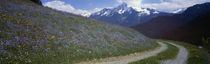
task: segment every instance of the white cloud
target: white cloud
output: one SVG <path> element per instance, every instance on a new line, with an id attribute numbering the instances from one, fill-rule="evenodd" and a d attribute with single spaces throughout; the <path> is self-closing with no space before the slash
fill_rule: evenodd
<path id="1" fill-rule="evenodd" d="M 160 1 L 160 3 L 148 3 L 146 4 L 142 3 L 142 0 L 116 0 L 118 3 L 118 5 L 123 3 L 127 3 L 129 7 L 132 7 L 138 11 L 141 11 L 142 10 L 141 7 L 148 8 L 156 9 L 157 10 L 167 12 L 172 12 L 178 9 L 185 8 L 186 8 L 193 5 L 202 3 L 206 2 L 210 2 L 210 0 L 172 0 L 165 2 L 167 1 L 161 0 Z M 55 1 L 51 1 L 44 3 L 44 7 L 45 6 L 55 9 L 67 12 L 76 14 L 84 16 L 88 16 L 91 15 L 91 14 L 96 12 L 102 10 L 102 8 L 96 8 L 92 10 L 86 10 L 78 9 L 74 8 L 71 4 L 68 4 L 62 1 L 58 0 L 53 0 Z"/>
<path id="2" fill-rule="evenodd" d="M 159 10 L 159 11 L 172 12 L 175 10 L 183 8 L 186 8 L 192 6 L 196 4 L 202 4 L 200 3 L 210 2 L 210 0 L 172 0 L 168 2 L 165 2 L 161 0 L 161 3 L 146 4 L 143 4 L 142 7 L 151 8 Z"/>
<path id="3" fill-rule="evenodd" d="M 121 3 L 126 3 L 129 7 L 136 8 L 134 9 L 140 10 L 141 6 L 142 0 L 116 0 L 119 2 L 117 3 L 123 4 Z"/>
<path id="4" fill-rule="evenodd" d="M 148 8 L 156 9 L 157 10 L 167 12 L 173 12 L 175 10 L 183 8 L 186 8 L 196 4 L 202 4 L 200 3 L 210 2 L 210 0 L 172 0 L 165 2 L 164 0 L 160 0 L 160 3 L 148 3 L 146 4 L 142 3 L 142 0 L 118 0 L 116 1 L 120 4 L 123 3 L 127 3 L 128 5 L 129 6 L 134 8 L 138 10 L 141 10 L 141 7 Z"/>
<path id="5" fill-rule="evenodd" d="M 52 1 L 44 3 L 44 6 L 51 7 L 51 8 L 63 11 L 67 12 L 71 12 L 75 10 L 75 9 L 72 5 L 68 4 L 63 3 L 65 2 L 59 1 Z"/>
<path id="6" fill-rule="evenodd" d="M 70 4 L 65 4 L 67 3 L 57 0 L 53 0 L 55 1 L 52 1 L 44 3 L 44 7 L 45 6 L 55 9 L 62 11 L 68 12 L 71 13 L 80 15 L 84 16 L 88 16 L 93 13 L 101 10 L 101 8 L 96 8 L 93 10 L 88 10 L 76 9 Z"/>

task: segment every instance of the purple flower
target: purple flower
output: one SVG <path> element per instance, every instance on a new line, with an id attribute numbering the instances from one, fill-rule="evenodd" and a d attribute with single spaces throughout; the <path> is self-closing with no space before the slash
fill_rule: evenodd
<path id="1" fill-rule="evenodd" d="M 18 40 L 19 40 L 19 36 L 15 36 L 15 39 Z"/>
<path id="2" fill-rule="evenodd" d="M 48 49 L 44 49 L 45 52 L 49 52 L 49 50 Z"/>
<path id="3" fill-rule="evenodd" d="M 7 41 L 6 41 L 5 45 L 7 46 L 11 45 L 11 42 Z"/>
<path id="4" fill-rule="evenodd" d="M 33 51 L 34 50 L 38 50 L 40 48 L 37 46 L 32 46 Z"/>
<path id="5" fill-rule="evenodd" d="M 48 30 L 44 29 L 43 31 L 44 33 L 48 33 Z"/>
<path id="6" fill-rule="evenodd" d="M 81 41 L 76 41 L 73 43 L 79 43 Z"/>

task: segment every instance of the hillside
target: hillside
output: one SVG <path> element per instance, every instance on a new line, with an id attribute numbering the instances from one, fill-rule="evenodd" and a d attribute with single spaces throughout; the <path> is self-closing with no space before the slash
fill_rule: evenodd
<path id="1" fill-rule="evenodd" d="M 108 57 L 112 56 L 125 55 L 131 53 L 138 52 L 150 49 L 159 46 L 155 41 L 150 39 L 146 37 L 134 30 L 128 28 L 110 24 L 103 22 L 87 18 L 64 12 L 57 11 L 46 7 L 43 7 L 28 0 L 0 0 L 0 58 L 0 64 L 16 64 L 14 63 L 21 64 L 39 64 L 37 63 L 46 64 L 70 64 L 86 60 L 91 60 L 91 59 Z"/>
<path id="2" fill-rule="evenodd" d="M 204 34 L 208 34 L 208 29 L 209 27 L 205 25 L 209 25 L 208 18 L 207 18 L 209 13 L 208 12 L 210 11 L 209 6 L 210 8 L 210 3 L 204 3 L 202 4 L 198 4 L 190 7 L 186 9 L 183 13 L 179 14 L 176 14 L 172 16 L 160 16 L 152 19 L 142 24 L 141 24 L 131 27 L 137 30 L 143 34 L 147 36 L 152 38 L 165 39 L 169 39 L 174 40 L 183 41 L 196 44 L 201 44 L 202 37 L 208 37 L 200 34 L 202 33 Z M 203 18 L 200 20 L 197 19 L 201 17 Z M 185 28 L 181 26 L 189 27 L 187 28 Z M 198 38 L 198 33 L 200 33 L 199 37 Z M 193 23 L 192 25 L 188 25 L 191 23 Z M 180 28 L 181 32 L 176 32 L 179 31 Z M 205 27 L 203 26 L 204 24 L 205 26 Z M 196 23 L 194 22 L 197 21 Z M 205 14 L 207 15 L 204 15 Z M 205 16 L 207 17 L 204 17 Z M 190 31 L 187 31 L 188 30 Z"/>
<path id="3" fill-rule="evenodd" d="M 198 42 L 202 42 L 202 41 L 204 37 L 206 39 L 210 37 L 210 29 L 209 31 L 210 25 L 210 10 L 209 12 L 203 15 L 199 16 L 196 18 L 181 26 L 171 31 L 167 32 L 166 33 L 163 37 L 163 38 L 173 40 L 182 41 L 191 43 L 199 45 L 201 44 Z"/>

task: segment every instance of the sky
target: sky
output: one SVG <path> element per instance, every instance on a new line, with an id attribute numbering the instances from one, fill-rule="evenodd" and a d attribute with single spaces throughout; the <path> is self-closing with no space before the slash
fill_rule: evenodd
<path id="1" fill-rule="evenodd" d="M 196 4 L 202 4 L 200 3 L 210 2 L 210 0 L 41 0 L 44 6 L 56 9 L 58 10 L 72 13 L 85 16 L 89 16 L 92 13 L 94 13 L 103 9 L 104 8 L 112 8 L 117 6 L 123 3 L 127 3 L 129 7 L 131 7 L 135 9 L 141 9 L 142 7 L 145 8 L 150 8 L 155 9 L 159 11 L 165 12 L 169 12 L 169 13 L 174 11 L 178 9 L 184 9 L 188 7 L 192 6 Z"/>

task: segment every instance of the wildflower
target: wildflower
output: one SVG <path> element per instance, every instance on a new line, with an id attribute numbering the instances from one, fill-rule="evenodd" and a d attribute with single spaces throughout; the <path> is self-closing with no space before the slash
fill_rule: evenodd
<path id="1" fill-rule="evenodd" d="M 8 57 L 5 58 L 8 59 Z"/>
<path id="2" fill-rule="evenodd" d="M 49 50 L 48 49 L 44 49 L 45 52 L 49 52 Z"/>
<path id="3" fill-rule="evenodd" d="M 54 39 L 56 37 L 54 35 L 50 37 L 50 39 Z"/>
<path id="4" fill-rule="evenodd" d="M 74 42 L 77 40 L 72 40 Z"/>
<path id="5" fill-rule="evenodd" d="M 72 55 L 72 58 L 76 57 L 74 56 L 76 55 Z"/>
<path id="6" fill-rule="evenodd" d="M 18 45 L 18 47 L 21 47 L 21 45 Z"/>
<path id="7" fill-rule="evenodd" d="M 64 36 L 63 39 L 67 38 L 68 37 Z"/>
<path id="8" fill-rule="evenodd" d="M 15 36 L 15 39 L 18 40 L 19 40 L 19 36 Z"/>
<path id="9" fill-rule="evenodd" d="M 91 53 L 91 51 L 87 52 L 90 53 Z"/>
<path id="10" fill-rule="evenodd" d="M 21 16 L 24 14 L 22 13 L 17 14 L 20 16 Z"/>
<path id="11" fill-rule="evenodd" d="M 80 32 L 83 32 L 83 30 L 80 30 Z"/>
<path id="12" fill-rule="evenodd" d="M 20 19 L 16 19 L 17 24 L 20 24 L 21 20 Z"/>
<path id="13" fill-rule="evenodd" d="M 56 54 L 53 54 L 53 56 L 56 56 Z"/>
<path id="14" fill-rule="evenodd" d="M 70 32 L 73 32 L 71 29 Z"/>
<path id="15" fill-rule="evenodd" d="M 27 25 L 31 25 L 31 23 L 27 20 L 25 21 Z"/>
<path id="16" fill-rule="evenodd" d="M 2 16 L 7 16 L 4 14 L 2 14 Z"/>
<path id="17" fill-rule="evenodd" d="M 197 58 L 200 58 L 198 57 L 200 56 L 196 55 Z"/>
<path id="18" fill-rule="evenodd" d="M 29 58 L 28 62 L 31 63 L 32 62 Z"/>

